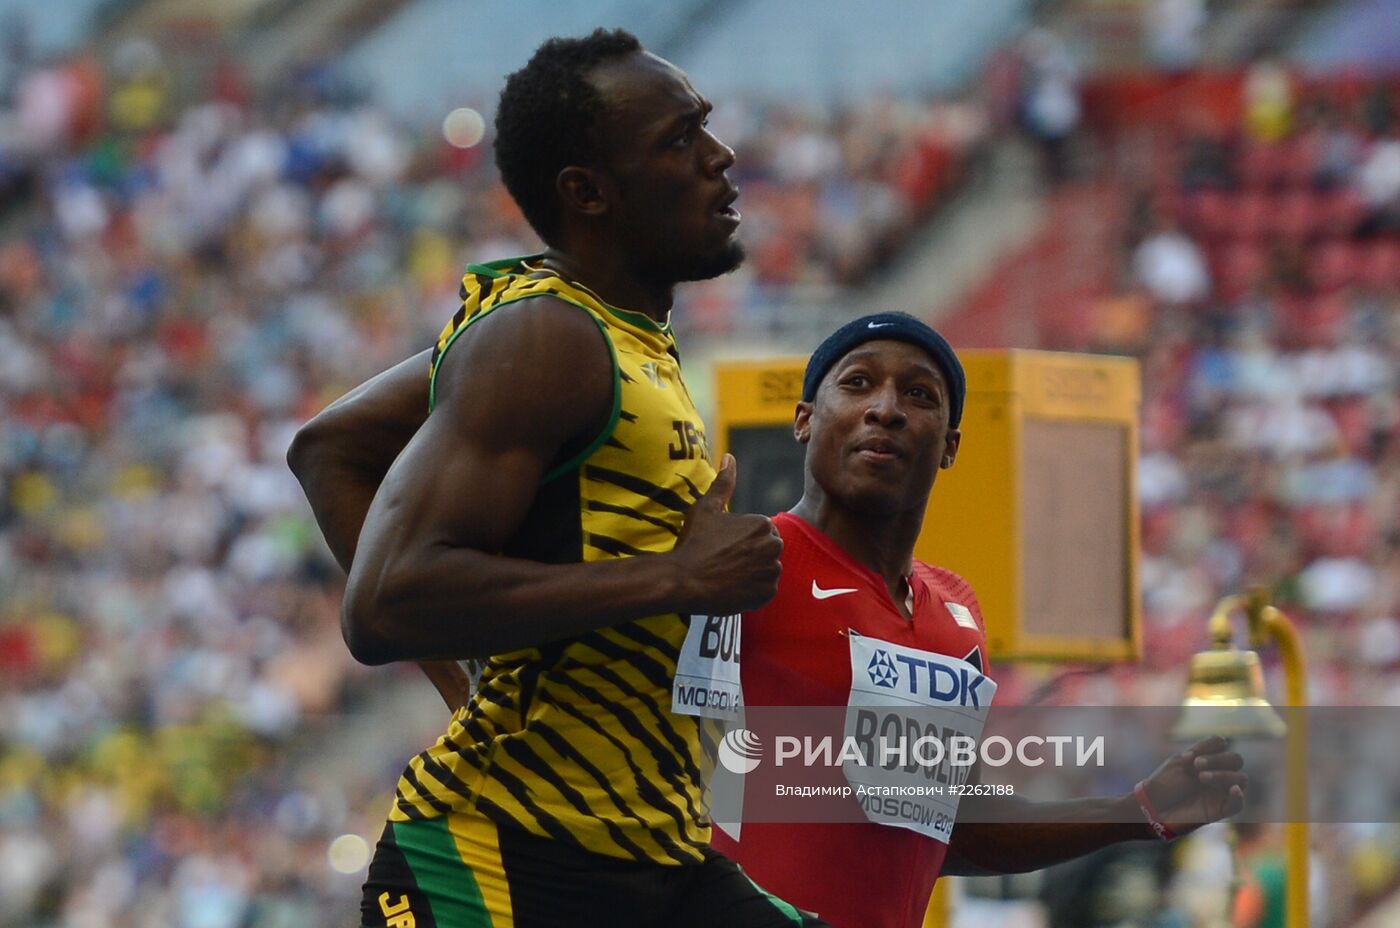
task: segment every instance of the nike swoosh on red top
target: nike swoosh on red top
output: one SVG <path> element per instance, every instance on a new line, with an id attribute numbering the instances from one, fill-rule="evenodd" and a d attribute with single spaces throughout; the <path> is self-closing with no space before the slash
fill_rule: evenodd
<path id="1" fill-rule="evenodd" d="M 842 588 L 822 589 L 814 579 L 811 590 L 814 599 L 822 600 L 845 594 L 857 592 L 856 588 Z"/>

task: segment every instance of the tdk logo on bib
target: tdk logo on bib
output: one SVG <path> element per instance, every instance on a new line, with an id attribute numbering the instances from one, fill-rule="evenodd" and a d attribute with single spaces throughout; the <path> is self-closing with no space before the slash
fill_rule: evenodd
<path id="1" fill-rule="evenodd" d="M 929 697 L 937 702 L 975 708 L 982 707 L 982 687 L 991 688 L 987 678 L 962 661 L 930 654 L 922 657 L 905 654 L 898 654 L 894 657 L 907 672 L 905 689 L 908 693 Z"/>
<path id="2" fill-rule="evenodd" d="M 864 637 L 851 631 L 853 657 L 860 652 L 860 662 L 852 669 L 863 666 L 871 686 L 890 695 L 929 705 L 942 705 L 978 709 L 990 704 L 996 686 L 978 668 L 964 660 Z"/>
<path id="3" fill-rule="evenodd" d="M 900 678 L 899 672 L 889 654 L 886 650 L 876 650 L 872 657 L 867 668 L 871 681 L 875 685 L 887 688 L 896 688 Z"/>

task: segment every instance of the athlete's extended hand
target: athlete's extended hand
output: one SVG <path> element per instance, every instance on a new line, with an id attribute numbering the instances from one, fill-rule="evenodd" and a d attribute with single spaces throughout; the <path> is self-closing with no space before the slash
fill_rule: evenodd
<path id="1" fill-rule="evenodd" d="M 1143 784 L 1151 803 L 1166 824 L 1179 835 L 1188 833 L 1203 825 L 1237 814 L 1243 808 L 1248 776 L 1243 770 L 1243 757 L 1229 749 L 1229 743 L 1222 737 L 1212 735 L 1164 762 Z"/>
<path id="2" fill-rule="evenodd" d="M 771 520 L 761 515 L 728 513 L 726 509 L 736 485 L 736 465 L 732 455 L 726 454 L 719 471 L 709 489 L 692 507 L 687 515 L 672 555 L 676 560 L 685 594 L 680 611 L 712 615 L 730 615 L 761 606 L 775 596 L 781 567 L 778 559 L 784 545 Z"/>

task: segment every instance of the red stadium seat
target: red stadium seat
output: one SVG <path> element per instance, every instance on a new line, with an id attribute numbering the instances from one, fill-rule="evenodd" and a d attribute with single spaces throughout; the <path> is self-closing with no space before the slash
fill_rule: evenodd
<path id="1" fill-rule="evenodd" d="M 1315 134 L 1308 134 L 1283 142 L 1284 150 L 1281 156 L 1282 181 L 1287 188 L 1310 187 L 1320 162 L 1320 139 Z"/>
<path id="2" fill-rule="evenodd" d="M 1359 282 L 1368 288 L 1382 289 L 1400 286 L 1400 242 L 1392 240 L 1381 240 L 1362 246 L 1359 273 Z"/>
<path id="3" fill-rule="evenodd" d="M 1190 226 L 1192 218 L 1189 214 L 1189 205 L 1186 197 L 1176 186 L 1159 186 L 1152 194 L 1152 209 L 1155 215 L 1166 219 L 1183 226 Z"/>
<path id="4" fill-rule="evenodd" d="M 1187 202 L 1186 213 L 1188 217 L 1190 231 L 1203 240 L 1218 239 L 1224 235 L 1231 222 L 1232 210 L 1231 199 L 1228 195 L 1217 190 L 1208 189 L 1191 194 Z"/>
<path id="5" fill-rule="evenodd" d="M 1217 260 L 1214 267 L 1218 293 L 1227 300 L 1233 300 L 1262 283 L 1267 266 L 1267 251 L 1261 244 L 1251 241 L 1237 241 L 1216 250 Z"/>
<path id="6" fill-rule="evenodd" d="M 1299 294 L 1275 294 L 1272 302 L 1276 336 L 1279 346 L 1285 349 L 1294 349 L 1302 347 L 1302 333 L 1307 329 L 1306 320 L 1307 309 L 1310 298 Z"/>
<path id="7" fill-rule="evenodd" d="M 1246 550 L 1253 550 L 1266 543 L 1272 531 L 1275 515 L 1273 506 L 1265 500 L 1254 498 L 1234 506 L 1229 511 L 1226 518 L 1225 534 Z"/>
<path id="8" fill-rule="evenodd" d="M 1317 295 L 1302 301 L 1294 321 L 1296 328 L 1292 333 L 1297 344 L 1307 347 L 1332 347 L 1338 344 L 1345 332 L 1350 316 L 1350 301 L 1345 291 L 1335 290 L 1328 293 Z"/>
<path id="9" fill-rule="evenodd" d="M 1269 218 L 1270 231 L 1284 238 L 1299 241 L 1309 239 L 1321 229 L 1324 216 L 1318 197 L 1306 188 L 1294 188 L 1280 195 L 1275 202 L 1274 211 Z"/>
<path id="10" fill-rule="evenodd" d="M 1360 258 L 1357 247 L 1353 243 L 1342 241 L 1329 241 L 1309 254 L 1309 277 L 1316 290 L 1327 292 L 1352 284 L 1358 279 L 1360 271 Z"/>
<path id="11" fill-rule="evenodd" d="M 1295 511 L 1293 522 L 1295 530 L 1305 545 L 1318 555 L 1328 557 L 1349 557 L 1364 556 L 1374 544 L 1377 537 L 1377 523 L 1368 505 L 1357 503 L 1345 505 L 1318 505 L 1303 507 Z"/>
<path id="12" fill-rule="evenodd" d="M 1281 182 L 1283 175 L 1282 166 L 1283 160 L 1280 156 L 1281 145 L 1267 143 L 1251 142 L 1242 147 L 1237 162 L 1241 184 L 1247 188 L 1261 189 L 1271 187 Z"/>
<path id="13" fill-rule="evenodd" d="M 1350 189 L 1341 189 L 1325 195 L 1321 207 L 1323 213 L 1322 230 L 1325 234 L 1336 236 L 1346 236 L 1351 234 L 1364 217 L 1364 207 L 1358 194 Z"/>
<path id="14" fill-rule="evenodd" d="M 1229 224 L 1229 229 L 1232 237 L 1258 241 L 1270 232 L 1275 210 L 1275 197 L 1263 191 L 1251 190 L 1238 194 L 1234 199 Z"/>
<path id="15" fill-rule="evenodd" d="M 1347 453 L 1359 456 L 1367 454 L 1372 431 L 1372 421 L 1371 402 L 1369 397 L 1353 395 L 1339 398 L 1328 402 L 1326 406 L 1337 427 L 1339 437 Z"/>

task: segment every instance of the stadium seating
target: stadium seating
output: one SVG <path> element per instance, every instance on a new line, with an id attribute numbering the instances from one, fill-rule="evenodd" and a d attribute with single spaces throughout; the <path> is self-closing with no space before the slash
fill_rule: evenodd
<path id="1" fill-rule="evenodd" d="M 326 847 L 340 833 L 373 836 L 401 759 L 437 732 L 385 731 L 383 744 L 338 744 L 329 725 L 383 693 L 399 671 L 367 671 L 352 662 L 338 636 L 339 577 L 281 460 L 295 427 L 357 381 L 429 343 L 452 310 L 462 264 L 537 247 L 491 170 L 488 148 L 448 149 L 433 124 L 452 105 L 490 106 L 490 89 L 546 34 L 591 28 L 598 13 L 544 0 L 475 3 L 417 0 L 326 68 L 307 69 L 265 95 L 208 87 L 188 110 L 161 99 L 146 124 L 124 121 L 110 105 L 122 82 L 86 60 L 34 61 L 20 79 L 46 68 L 80 103 L 43 148 L 0 149 L 5 234 L 0 248 L 0 925 L 331 926 L 351 923 L 359 874 L 327 868 Z M 1400 344 L 1400 238 L 1377 219 L 1356 179 L 1360 161 L 1396 131 L 1374 129 L 1361 104 L 1400 87 L 1366 79 L 1358 84 L 1303 83 L 1304 97 L 1336 97 L 1330 122 L 1300 105 L 1292 130 L 1274 141 L 1249 137 L 1242 115 L 1205 136 L 1181 122 L 1150 138 L 1148 164 L 1121 157 L 1050 194 L 1046 233 L 1000 266 L 963 315 L 938 322 L 958 346 L 1007 344 L 1136 353 L 1145 368 L 1142 477 L 1147 666 L 1067 677 L 1054 699 L 1152 704 L 1179 694 L 1181 662 L 1202 644 L 1201 617 L 1218 596 L 1251 581 L 1277 582 L 1280 602 L 1304 621 L 1315 663 L 1312 697 L 1331 704 L 1400 702 L 1399 414 L 1394 403 Z M 982 102 L 912 99 L 883 91 L 950 88 L 1029 15 L 1022 1 L 866 4 L 859 23 L 796 0 L 747 0 L 695 20 L 680 58 L 719 105 L 713 125 L 736 147 L 750 262 L 743 272 L 685 294 L 676 325 L 743 341 L 777 326 L 763 308 L 815 289 L 829 297 L 879 271 L 956 186 L 999 121 Z M 1199 254 L 1209 293 L 1168 305 L 1133 278 L 1133 253 L 1159 220 Z M 43 9 L 43 51 L 79 45 L 102 0 L 0 0 L 0 12 Z M 654 43 L 676 41 L 675 22 L 645 0 L 615 0 L 610 19 Z M 824 47 L 820 71 L 761 42 L 798 21 L 809 27 L 792 47 Z M 1341 857 L 1394 839 L 1356 832 L 1325 846 Z M 880 54 L 871 54 L 871 29 L 883 19 L 921 23 L 921 29 L 879 30 Z M 770 93 L 733 87 L 736 60 Z M 924 69 L 895 75 L 888 68 L 913 53 Z M 1007 668 L 1006 694 L 1034 692 Z"/>

